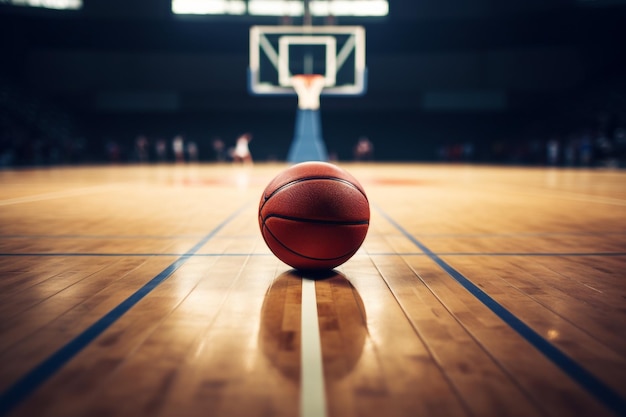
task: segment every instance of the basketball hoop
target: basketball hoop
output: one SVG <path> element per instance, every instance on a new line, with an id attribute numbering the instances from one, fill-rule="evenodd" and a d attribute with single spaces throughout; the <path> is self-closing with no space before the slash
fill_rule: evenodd
<path id="1" fill-rule="evenodd" d="M 325 84 L 325 77 L 318 74 L 300 74 L 292 76 L 293 87 L 298 96 L 298 107 L 301 109 L 317 110 L 320 106 L 320 96 Z"/>

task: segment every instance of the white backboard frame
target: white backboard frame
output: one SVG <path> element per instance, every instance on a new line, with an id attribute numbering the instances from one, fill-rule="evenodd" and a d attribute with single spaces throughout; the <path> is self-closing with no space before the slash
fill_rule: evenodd
<path id="1" fill-rule="evenodd" d="M 322 95 L 361 95 L 365 93 L 366 87 L 365 38 L 365 29 L 361 26 L 252 26 L 250 30 L 250 52 L 248 88 L 251 93 L 257 95 L 295 95 L 290 78 L 288 56 L 289 45 L 300 44 L 323 44 L 327 46 L 326 51 L 326 80 Z M 279 74 L 279 81 L 278 85 L 260 81 L 260 71 L 261 53 L 265 55 Z M 336 85 L 336 75 L 353 52 L 354 54 L 354 84 Z M 348 40 L 340 47 L 329 40 L 335 35 L 348 35 Z M 281 35 L 278 51 L 267 39 L 266 35 Z"/>

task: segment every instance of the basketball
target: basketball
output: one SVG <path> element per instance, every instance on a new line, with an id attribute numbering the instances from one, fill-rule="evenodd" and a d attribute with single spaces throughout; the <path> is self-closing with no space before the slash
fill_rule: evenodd
<path id="1" fill-rule="evenodd" d="M 292 166 L 279 173 L 267 186 L 262 194 L 259 206 L 259 224 L 263 238 L 270 249 L 279 259 L 296 269 L 307 270 L 327 270 L 342 264 L 354 255 L 365 239 L 369 226 L 370 211 L 368 199 L 362 186 L 350 173 L 332 164 L 323 162 L 304 162 Z"/>

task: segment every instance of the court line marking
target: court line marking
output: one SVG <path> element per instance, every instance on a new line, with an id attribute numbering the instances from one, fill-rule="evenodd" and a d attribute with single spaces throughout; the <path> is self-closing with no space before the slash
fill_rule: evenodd
<path id="1" fill-rule="evenodd" d="M 242 256 L 269 256 L 274 254 L 268 253 L 259 253 L 255 254 L 247 253 L 209 253 L 205 254 L 171 253 L 82 253 L 78 252 L 64 253 L 50 253 L 46 252 L 38 253 L 0 253 L 0 257 L 16 257 L 27 256 L 56 257 L 180 257 L 182 256 L 197 257 Z"/>
<path id="2" fill-rule="evenodd" d="M 248 204 L 246 203 L 218 225 L 206 235 L 188 251 L 127 298 L 74 338 L 36 366 L 6 389 L 4 392 L 0 393 L 0 416 L 6 416 L 22 401 L 31 394 L 50 378 L 61 368 L 78 354 L 88 345 L 159 285 L 167 279 L 184 264 L 205 244 L 215 235 L 243 211 Z"/>
<path id="3" fill-rule="evenodd" d="M 204 237 L 200 234 L 180 235 L 169 235 L 171 236 L 163 235 L 79 235 L 76 234 L 72 235 L 0 235 L 0 239 L 78 239 L 99 239 L 103 240 L 110 239 L 114 240 L 131 239 L 156 239 L 160 240 L 165 239 L 195 239 Z"/>
<path id="4" fill-rule="evenodd" d="M 614 231 L 578 232 L 533 232 L 489 233 L 421 233 L 415 235 L 424 238 L 446 238 L 450 237 L 463 238 L 471 238 L 475 237 L 480 238 L 484 237 L 489 238 L 512 237 L 517 238 L 530 238 L 540 236 L 578 236 L 583 237 L 594 236 L 617 235 L 622 235 L 626 234 L 626 231 Z"/>
<path id="5" fill-rule="evenodd" d="M 301 345 L 301 382 L 300 417 L 326 417 L 326 403 L 323 370 L 321 345 L 315 285 L 315 280 L 302 278 Z"/>
<path id="6" fill-rule="evenodd" d="M 41 201 L 53 199 L 86 195 L 109 190 L 114 189 L 114 185 L 105 185 L 80 188 L 72 190 L 59 191 L 24 197 L 18 197 L 4 200 L 0 200 L 0 206 Z"/>
<path id="7" fill-rule="evenodd" d="M 440 252 L 438 253 L 430 252 L 437 256 L 490 256 L 505 257 L 509 256 L 522 257 L 583 257 L 598 256 L 603 257 L 622 256 L 626 256 L 626 252 L 555 252 L 551 253 L 529 252 L 447 252 Z M 399 256 L 429 256 L 429 253 L 407 252 L 390 252 L 386 253 L 382 252 L 378 253 L 374 252 L 368 252 L 368 255 L 375 256 L 388 256 L 392 255 Z"/>
<path id="8" fill-rule="evenodd" d="M 619 415 L 626 415 L 626 399 L 622 398 L 619 394 L 560 350 L 545 339 L 477 286 L 424 245 L 413 236 L 379 207 L 375 206 L 376 210 L 390 223 L 440 267 L 509 326 L 572 379 L 599 401 Z"/>

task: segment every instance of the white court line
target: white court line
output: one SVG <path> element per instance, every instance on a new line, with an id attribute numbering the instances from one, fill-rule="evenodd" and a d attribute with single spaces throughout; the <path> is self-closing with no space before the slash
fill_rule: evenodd
<path id="1" fill-rule="evenodd" d="M 97 186 L 81 188 L 70 190 L 53 192 L 24 197 L 15 198 L 3 200 L 0 200 L 0 206 L 40 201 L 59 198 L 78 196 L 105 191 L 111 188 L 111 185 L 104 185 L 100 186 Z"/>
<path id="2" fill-rule="evenodd" d="M 315 281 L 307 279 L 302 279 L 302 300 L 301 323 L 301 390 L 300 417 L 326 417 L 327 414 L 323 370 L 321 345 L 316 298 Z"/>

